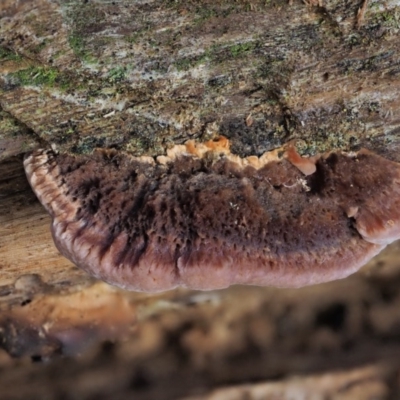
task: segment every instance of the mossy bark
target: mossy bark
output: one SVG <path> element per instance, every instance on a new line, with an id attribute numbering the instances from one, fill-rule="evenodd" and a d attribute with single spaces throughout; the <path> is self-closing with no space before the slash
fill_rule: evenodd
<path id="1" fill-rule="evenodd" d="M 290 5 L 284 0 L 254 1 L 203 1 L 91 2 L 35 0 L 35 6 L 6 2 L 2 9 L 0 81 L 1 85 L 0 104 L 3 110 L 31 130 L 44 143 L 62 151 L 89 152 L 96 147 L 113 147 L 137 154 L 157 155 L 173 144 L 192 139 L 205 140 L 221 134 L 231 139 L 233 151 L 241 155 L 259 155 L 294 139 L 300 140 L 299 149 L 308 154 L 339 148 L 348 150 L 365 146 L 396 160 L 400 113 L 399 100 L 399 9 L 396 1 L 389 4 L 371 3 L 360 24 L 357 16 L 361 1 L 330 0 L 319 6 L 307 6 L 298 1 Z"/>

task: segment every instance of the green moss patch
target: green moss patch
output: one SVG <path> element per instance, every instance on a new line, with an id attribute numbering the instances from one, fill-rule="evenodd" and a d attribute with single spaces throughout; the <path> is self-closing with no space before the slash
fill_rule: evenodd
<path id="1" fill-rule="evenodd" d="M 175 67 L 180 71 L 187 70 L 196 66 L 207 62 L 211 62 L 215 64 L 221 63 L 232 58 L 239 58 L 247 55 L 253 52 L 259 45 L 257 41 L 250 41 L 248 42 L 232 44 L 224 44 L 214 45 L 206 49 L 205 49 L 204 53 L 197 56 L 178 59 L 175 63 Z"/>
<path id="2" fill-rule="evenodd" d="M 2 47 L 0 47 L 0 61 L 8 61 L 12 60 L 16 61 L 21 60 L 21 56 L 18 54 L 6 48 Z"/>
<path id="3" fill-rule="evenodd" d="M 23 86 L 31 85 L 32 86 L 46 86 L 50 87 L 57 86 L 63 89 L 68 88 L 69 82 L 66 77 L 60 74 L 56 69 L 47 67 L 37 67 L 33 66 L 26 69 L 20 70 L 14 73 L 10 74 L 10 77 L 15 80 L 19 84 Z"/>

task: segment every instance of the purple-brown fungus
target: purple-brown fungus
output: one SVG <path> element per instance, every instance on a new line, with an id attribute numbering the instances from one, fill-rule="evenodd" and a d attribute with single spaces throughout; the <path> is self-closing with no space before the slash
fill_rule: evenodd
<path id="1" fill-rule="evenodd" d="M 366 150 L 355 153 L 332 152 L 313 159 L 302 159 L 293 149 L 282 155 L 277 151 L 243 159 L 230 153 L 228 139 L 222 138 L 198 145 L 192 141 L 169 150 L 165 157 L 134 157 L 126 153 L 112 150 L 98 150 L 90 155 L 58 154 L 50 150 L 38 150 L 26 157 L 24 164 L 29 183 L 52 218 L 52 231 L 55 243 L 60 252 L 78 266 L 100 279 L 126 289 L 151 292 L 171 289 L 180 286 L 196 289 L 215 289 L 237 284 L 267 285 L 282 287 L 297 287 L 342 278 L 356 271 L 389 243 L 400 237 L 400 166 Z"/>

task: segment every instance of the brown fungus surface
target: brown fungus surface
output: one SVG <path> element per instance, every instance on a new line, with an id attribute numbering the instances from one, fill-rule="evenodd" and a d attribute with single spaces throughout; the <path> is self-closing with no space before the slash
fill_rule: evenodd
<path id="1" fill-rule="evenodd" d="M 48 150 L 37 150 L 25 159 L 25 169 L 32 188 L 53 218 L 52 229 L 54 240 L 60 252 L 84 270 L 105 281 L 127 289 L 143 291 L 161 291 L 180 286 L 196 289 L 210 289 L 223 288 L 233 284 L 272 285 L 282 287 L 297 287 L 342 278 L 356 271 L 387 244 L 400 236 L 399 165 L 364 150 L 356 154 L 330 153 L 315 160 L 315 172 L 305 176 L 287 155 L 280 156 L 277 151 L 258 157 L 240 158 L 230 153 L 228 141 L 223 137 L 219 141 L 202 144 L 192 142 L 172 148 L 168 154 L 157 158 L 134 157 L 126 153 L 108 150 L 99 150 L 90 155 L 57 154 Z"/>

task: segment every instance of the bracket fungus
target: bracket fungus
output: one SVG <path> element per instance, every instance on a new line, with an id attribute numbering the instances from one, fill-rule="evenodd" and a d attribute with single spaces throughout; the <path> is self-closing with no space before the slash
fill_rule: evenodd
<path id="1" fill-rule="evenodd" d="M 391 242 L 400 238 L 400 166 L 366 150 L 355 153 L 333 152 L 311 159 L 302 159 L 294 150 L 269 152 L 260 157 L 241 158 L 229 152 L 229 140 L 223 138 L 198 145 L 192 141 L 176 146 L 158 158 L 138 157 L 113 150 L 97 150 L 91 155 L 58 154 L 51 150 L 36 150 L 25 158 L 24 165 L 29 182 L 41 202 L 52 217 L 52 232 L 55 243 L 60 252 L 78 266 L 102 280 L 126 289 L 152 292 L 166 290 L 179 286 L 202 290 L 224 288 L 233 284 L 268 285 L 282 287 L 297 287 L 342 278 L 354 272 Z"/>

